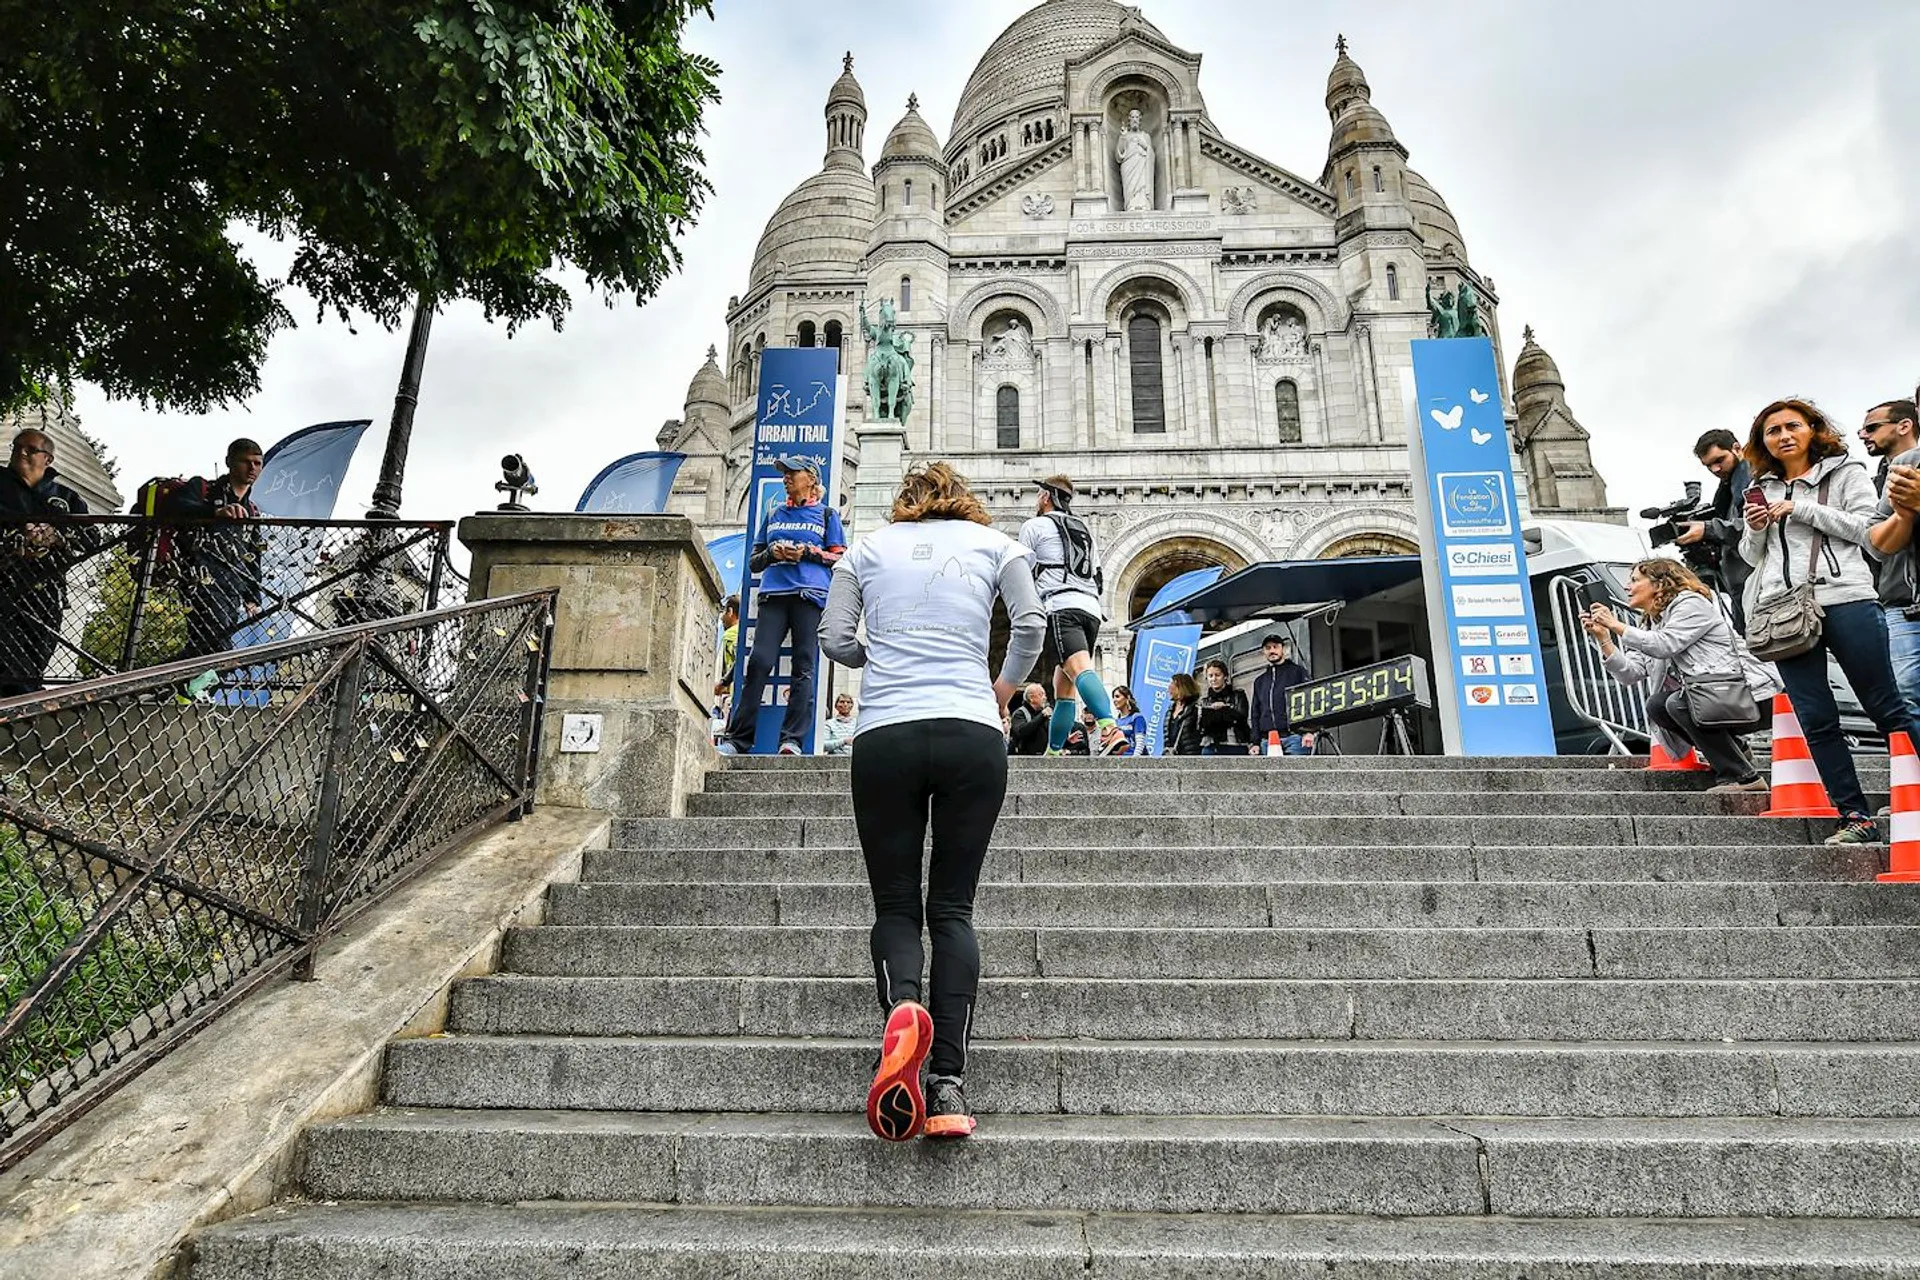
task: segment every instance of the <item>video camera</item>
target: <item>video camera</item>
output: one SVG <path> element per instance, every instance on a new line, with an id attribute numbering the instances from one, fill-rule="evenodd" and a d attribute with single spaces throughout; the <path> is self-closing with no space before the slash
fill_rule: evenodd
<path id="1" fill-rule="evenodd" d="M 1659 521 L 1648 529 L 1651 548 L 1657 549 L 1674 543 L 1681 531 L 1680 525 L 1705 521 L 1713 515 L 1713 503 L 1702 499 L 1702 481 L 1684 481 L 1682 498 L 1664 506 L 1642 509 L 1639 514 L 1644 519 Z M 1716 570 L 1719 559 L 1719 548 L 1711 542 L 1703 541 L 1680 547 L 1682 559 L 1698 572 Z"/>

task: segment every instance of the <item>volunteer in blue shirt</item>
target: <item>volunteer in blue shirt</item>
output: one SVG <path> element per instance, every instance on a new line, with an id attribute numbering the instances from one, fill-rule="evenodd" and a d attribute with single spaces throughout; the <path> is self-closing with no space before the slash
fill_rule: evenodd
<path id="1" fill-rule="evenodd" d="M 791 636 L 792 659 L 788 701 L 780 734 L 780 755 L 799 755 L 813 714 L 814 680 L 818 654 L 818 627 L 835 567 L 845 550 L 845 537 L 839 514 L 824 504 L 820 480 L 811 460 L 785 456 L 776 460 L 786 488 L 787 501 L 768 512 L 751 551 L 750 568 L 760 576 L 752 645 L 743 687 L 717 750 L 725 756 L 751 752 L 754 744 L 757 716 L 768 680 L 777 663 L 781 645 Z"/>

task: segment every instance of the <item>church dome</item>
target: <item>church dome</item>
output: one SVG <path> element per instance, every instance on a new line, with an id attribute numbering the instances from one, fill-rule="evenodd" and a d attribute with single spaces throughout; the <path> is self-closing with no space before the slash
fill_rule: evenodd
<path id="1" fill-rule="evenodd" d="M 882 147 L 878 162 L 924 159 L 936 164 L 940 163 L 941 152 L 938 140 L 932 129 L 917 111 L 917 97 L 910 98 L 907 112 L 891 131 Z"/>
<path id="2" fill-rule="evenodd" d="M 1553 357 L 1537 343 L 1532 329 L 1529 325 L 1524 331 L 1524 344 L 1515 364 L 1513 379 L 1513 394 L 1517 408 L 1538 397 L 1564 394 L 1565 386 L 1563 377 Z"/>
<path id="3" fill-rule="evenodd" d="M 1423 238 L 1430 248 L 1441 249 L 1448 245 L 1454 246 L 1456 257 L 1463 262 L 1467 261 L 1467 252 L 1459 226 L 1445 201 L 1421 175 L 1407 168 L 1404 172 L 1408 200 Z"/>
<path id="4" fill-rule="evenodd" d="M 863 113 L 866 107 L 863 91 L 852 70 L 852 55 L 850 51 L 845 57 L 842 74 L 831 87 L 827 100 L 827 114 L 831 115 L 835 106 L 843 104 L 851 104 L 860 108 Z"/>
<path id="5" fill-rule="evenodd" d="M 1132 16 L 1128 8 L 1112 0 L 1046 0 L 1014 20 L 987 49 L 969 77 L 956 108 L 949 140 L 958 142 L 1015 108 L 1063 100 L 1066 92 L 1066 62 L 1086 54 L 1117 36 Z M 1137 28 L 1164 41 L 1165 35 L 1142 18 Z"/>
<path id="6" fill-rule="evenodd" d="M 1362 100 L 1351 106 L 1338 117 L 1329 144 L 1329 155 L 1336 155 L 1353 146 L 1367 144 L 1395 144 L 1397 140 L 1390 125 L 1382 113 L 1368 101 Z"/>
<path id="7" fill-rule="evenodd" d="M 776 264 L 784 263 L 788 279 L 842 275 L 855 271 L 865 252 L 877 205 L 873 182 L 863 170 L 831 165 L 804 181 L 785 198 L 768 221 L 756 248 L 748 288 L 755 288 L 772 277 Z"/>
<path id="8" fill-rule="evenodd" d="M 708 350 L 706 362 L 694 376 L 689 386 L 685 401 L 686 406 L 698 404 L 710 404 L 725 408 L 729 406 L 729 390 L 726 379 L 717 364 L 717 349 L 711 345 Z"/>

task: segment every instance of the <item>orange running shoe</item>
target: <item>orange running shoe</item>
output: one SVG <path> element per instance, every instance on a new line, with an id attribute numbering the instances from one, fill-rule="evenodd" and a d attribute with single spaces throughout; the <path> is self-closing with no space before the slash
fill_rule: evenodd
<path id="1" fill-rule="evenodd" d="M 918 1002 L 904 1001 L 894 1007 L 886 1023 L 881 1060 L 867 1098 L 866 1113 L 870 1129 L 883 1140 L 902 1142 L 919 1135 L 926 1121 L 926 1106 L 921 1081 L 922 1068 L 931 1046 L 932 1028 L 930 1013 Z"/>
<path id="2" fill-rule="evenodd" d="M 931 1076 L 928 1083 L 928 1115 L 923 1134 L 928 1140 L 967 1138 L 976 1130 L 976 1122 L 967 1105 L 961 1079 L 949 1076 Z"/>

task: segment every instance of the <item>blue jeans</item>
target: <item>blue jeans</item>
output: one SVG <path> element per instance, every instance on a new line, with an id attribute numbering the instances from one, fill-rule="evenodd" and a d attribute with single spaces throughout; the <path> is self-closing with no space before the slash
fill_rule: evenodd
<path id="1" fill-rule="evenodd" d="M 1885 615 L 1876 600 L 1826 606 L 1822 640 L 1811 652 L 1776 663 L 1808 743 L 1810 752 L 1833 805 L 1848 819 L 1872 816 L 1839 724 L 1839 714 L 1827 676 L 1827 654 L 1832 653 L 1866 713 L 1882 733 L 1915 732 L 1914 720 L 1895 683 Z"/>
<path id="2" fill-rule="evenodd" d="M 818 654 L 818 627 L 823 608 L 798 595 L 783 594 L 759 597 L 753 641 L 740 697 L 734 708 L 725 735 L 741 753 L 753 751 L 760 708 L 767 684 L 777 666 L 781 644 L 791 635 L 791 666 L 788 703 L 784 711 L 780 742 L 802 745 L 813 720 L 813 687 Z"/>
<path id="3" fill-rule="evenodd" d="M 1908 620 L 1900 607 L 1884 607 L 1884 616 L 1888 632 L 1891 663 L 1896 685 L 1907 706 L 1909 715 L 1916 723 L 1920 723 L 1920 621 Z"/>

